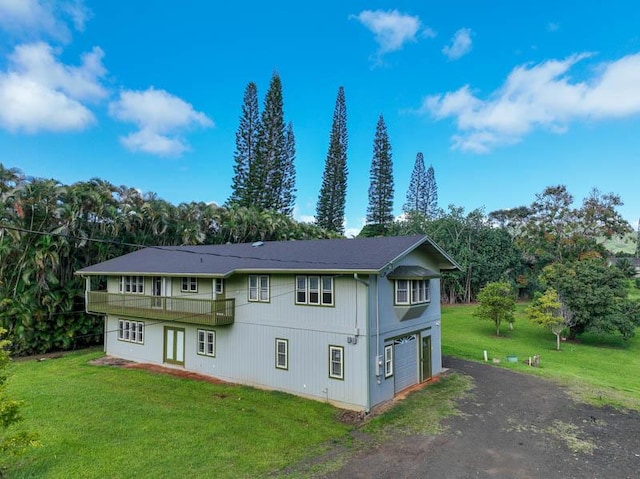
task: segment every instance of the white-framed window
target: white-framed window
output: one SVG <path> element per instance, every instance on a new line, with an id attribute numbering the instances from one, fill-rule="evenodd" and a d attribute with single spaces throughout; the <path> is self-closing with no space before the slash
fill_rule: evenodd
<path id="1" fill-rule="evenodd" d="M 214 289 L 216 294 L 223 294 L 224 290 L 224 282 L 223 278 L 215 278 L 214 281 Z"/>
<path id="2" fill-rule="evenodd" d="M 399 279 L 395 281 L 395 304 L 400 305 L 406 305 L 421 304 L 430 302 L 430 280 L 428 279 L 411 280 L 403 279 Z"/>
<path id="3" fill-rule="evenodd" d="M 409 304 L 409 280 L 395 280 L 395 300 L 396 304 Z"/>
<path id="4" fill-rule="evenodd" d="M 119 287 L 119 292 L 123 293 L 144 294 L 144 276 L 121 276 Z"/>
<path id="5" fill-rule="evenodd" d="M 276 361 L 275 368 L 288 370 L 288 339 L 276 338 L 275 342 L 276 348 Z"/>
<path id="6" fill-rule="evenodd" d="M 198 290 L 198 278 L 194 277 L 184 277 L 182 278 L 181 287 L 181 291 L 184 292 L 197 292 Z"/>
<path id="7" fill-rule="evenodd" d="M 344 378 L 344 348 L 340 346 L 329 345 L 329 377 L 331 378 L 343 380 Z"/>
<path id="8" fill-rule="evenodd" d="M 312 304 L 319 305 L 320 303 L 320 276 L 308 276 L 308 304 Z"/>
<path id="9" fill-rule="evenodd" d="M 249 284 L 249 301 L 262 302 L 270 302 L 269 281 L 269 275 L 250 275 L 248 280 Z"/>
<path id="10" fill-rule="evenodd" d="M 296 276 L 296 303 L 301 304 L 307 304 L 307 276 Z"/>
<path id="11" fill-rule="evenodd" d="M 206 356 L 215 357 L 215 344 L 216 334 L 214 330 L 203 330 L 199 329 L 197 332 L 197 354 Z"/>
<path id="12" fill-rule="evenodd" d="M 393 374 L 393 345 L 387 345 L 384 349 L 384 364 L 385 378 L 391 377 Z"/>
<path id="13" fill-rule="evenodd" d="M 304 276 L 300 275 L 296 277 L 296 293 L 295 300 L 296 304 L 320 305 L 325 306 L 332 306 L 334 303 L 334 281 L 332 276 Z"/>
<path id="14" fill-rule="evenodd" d="M 322 289 L 321 294 L 322 294 L 321 299 L 321 303 L 324 305 L 333 305 L 333 292 L 334 288 L 333 283 L 333 277 L 321 277 L 321 285 Z"/>
<path id="15" fill-rule="evenodd" d="M 118 340 L 127 342 L 143 344 L 144 342 L 144 322 L 127 320 L 123 319 L 118 319 L 118 330 L 117 332 L 118 336 Z"/>

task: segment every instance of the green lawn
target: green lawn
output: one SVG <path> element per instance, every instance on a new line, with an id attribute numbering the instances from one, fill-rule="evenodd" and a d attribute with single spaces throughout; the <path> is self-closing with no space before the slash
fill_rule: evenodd
<path id="1" fill-rule="evenodd" d="M 150 373 L 146 371 L 89 365 L 88 360 L 101 356 L 102 352 L 74 354 L 61 359 L 15 363 L 8 390 L 9 396 L 26 400 L 24 427 L 40 436 L 43 447 L 31 451 L 21 459 L 20 467 L 9 467 L 6 478 L 52 478 L 209 477 L 224 478 L 257 477 L 282 468 L 320 450 L 331 439 L 345 437 L 350 428 L 336 420 L 336 409 L 324 403 L 306 400 L 286 394 L 236 386 L 220 385 Z"/>
<path id="2" fill-rule="evenodd" d="M 243 478 L 272 477 L 304 477 L 318 470 L 325 471 L 335 467 L 355 446 L 349 433 L 354 427 L 338 421 L 339 410 L 327 404 L 282 393 L 231 385 L 218 385 L 139 370 L 90 365 L 89 360 L 102 356 L 102 352 L 76 352 L 59 359 L 13 363 L 7 392 L 11 398 L 24 400 L 22 428 L 39 435 L 42 447 L 30 450 L 22 458 L 0 457 L 0 475 L 4 478 L 120 478 L 141 477 L 158 478 L 189 477 Z M 362 431 L 379 438 L 381 424 L 399 433 L 431 433 L 437 430 L 441 418 L 454 412 L 453 400 L 469 387 L 469 381 L 461 375 L 450 375 L 431 386 L 410 395 L 401 406 L 372 421 Z M 337 443 L 343 452 L 323 457 Z"/>
<path id="3" fill-rule="evenodd" d="M 451 306 L 442 308 L 442 332 L 443 354 L 479 361 L 483 361 L 483 351 L 487 350 L 490 363 L 495 358 L 501 361 L 499 365 L 528 372 L 561 382 L 569 386 L 571 390 L 584 400 L 598 404 L 610 404 L 640 410 L 640 335 L 626 342 L 618 336 L 599 337 L 587 334 L 580 336 L 580 343 L 568 342 L 561 343 L 561 351 L 555 351 L 555 336 L 548 330 L 529 322 L 523 315 L 525 305 L 519 303 L 517 317 L 513 331 L 508 331 L 508 325 L 501 325 L 501 337 L 496 337 L 493 322 L 480 320 L 471 315 L 476 306 Z M 536 354 L 540 356 L 540 368 L 526 366 L 522 361 Z M 505 362 L 507 355 L 517 355 L 519 362 L 515 364 Z"/>

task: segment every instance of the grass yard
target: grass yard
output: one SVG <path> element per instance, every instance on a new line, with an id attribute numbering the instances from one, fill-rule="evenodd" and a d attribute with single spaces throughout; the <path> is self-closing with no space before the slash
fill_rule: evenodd
<path id="1" fill-rule="evenodd" d="M 324 403 L 305 400 L 286 394 L 230 385 L 218 385 L 137 370 L 89 365 L 88 360 L 102 356 L 103 352 L 73 354 L 61 359 L 16 363 L 8 389 L 9 396 L 26 400 L 24 427 L 40 436 L 43 447 L 31 451 L 6 471 L 6 478 L 52 478 L 209 477 L 224 478 L 255 477 L 284 468 L 321 449 L 330 440 L 344 438 L 351 428 L 337 420 L 337 410 Z"/>
<path id="2" fill-rule="evenodd" d="M 501 325 L 501 336 L 496 338 L 494 323 L 473 317 L 472 313 L 477 306 L 448 306 L 442 308 L 442 332 L 443 354 L 479 361 L 483 361 L 483 351 L 487 350 L 490 362 L 494 358 L 500 359 L 500 365 L 535 374 L 558 381 L 569 386 L 572 392 L 584 400 L 597 404 L 607 404 L 640 410 L 640 334 L 627 342 L 617 336 L 599 337 L 587 334 L 582 335 L 579 342 L 562 342 L 560 352 L 555 350 L 555 336 L 548 330 L 529 322 L 524 316 L 525 305 L 519 303 L 513 331 L 509 331 L 507 324 Z M 535 354 L 540 355 L 540 368 L 530 367 L 522 362 Z M 518 356 L 518 363 L 506 363 L 507 354 Z"/>
<path id="3" fill-rule="evenodd" d="M 22 411 L 25 420 L 20 427 L 39 435 L 42 447 L 31 450 L 21 458 L 0 458 L 2 478 L 122 478 L 139 477 L 162 478 L 185 477 L 247 478 L 268 477 L 305 477 L 315 471 L 332 469 L 351 451 L 357 447 L 349 433 L 355 427 L 338 421 L 339 410 L 327 404 L 282 393 L 231 385 L 218 385 L 140 370 L 91 365 L 87 362 L 104 354 L 86 351 L 51 360 L 17 362 L 12 365 L 7 391 L 10 397 L 27 401 Z M 362 431 L 378 438 L 383 424 L 399 433 L 434 432 L 443 416 L 454 413 L 453 400 L 470 386 L 466 378 L 459 375 L 450 375 L 431 386 L 411 394 L 402 404 L 366 425 Z M 341 446 L 342 456 L 322 456 L 337 444 Z"/>

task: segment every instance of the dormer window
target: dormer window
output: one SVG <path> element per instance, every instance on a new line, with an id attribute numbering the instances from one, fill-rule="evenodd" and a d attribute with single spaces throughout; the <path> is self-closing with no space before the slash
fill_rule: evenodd
<path id="1" fill-rule="evenodd" d="M 430 281 L 429 279 L 397 279 L 395 282 L 395 305 L 409 305 L 422 304 L 430 302 L 430 295 L 429 291 Z"/>
<path id="2" fill-rule="evenodd" d="M 416 265 L 402 265 L 397 267 L 387 275 L 387 278 L 394 281 L 394 304 L 397 306 L 407 306 L 425 304 L 430 303 L 430 279 L 439 278 L 439 274 L 422 266 Z"/>

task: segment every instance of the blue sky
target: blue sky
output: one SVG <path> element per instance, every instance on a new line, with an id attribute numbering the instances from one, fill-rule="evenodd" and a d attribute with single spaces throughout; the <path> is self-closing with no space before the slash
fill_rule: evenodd
<path id="1" fill-rule="evenodd" d="M 440 207 L 455 204 L 469 210 L 483 206 L 487 212 L 531 203 L 547 185 L 565 184 L 579 202 L 593 187 L 620 194 L 625 204 L 619 211 L 635 226 L 640 216 L 640 5 L 631 1 L 462 1 L 454 2 L 418 1 L 229 2 L 153 0 L 0 0 L 0 162 L 34 176 L 55 178 L 67 184 L 96 177 L 159 194 L 161 198 L 174 203 L 197 201 L 224 203 L 230 194 L 235 140 L 244 89 L 250 80 L 257 83 L 261 103 L 274 70 L 282 77 L 286 121 L 293 122 L 297 149 L 297 219 L 310 220 L 315 212 L 337 90 L 342 84 L 346 94 L 349 138 L 348 163 L 347 231 L 353 234 L 362 226 L 366 211 L 373 138 L 378 114 L 384 114 L 393 150 L 396 214 L 400 214 L 417 151 L 435 168 Z"/>

